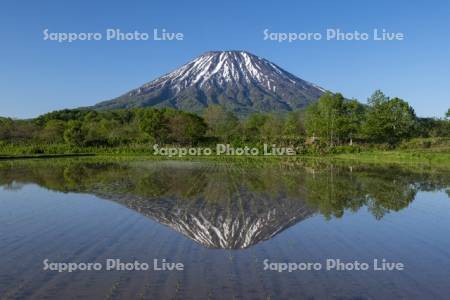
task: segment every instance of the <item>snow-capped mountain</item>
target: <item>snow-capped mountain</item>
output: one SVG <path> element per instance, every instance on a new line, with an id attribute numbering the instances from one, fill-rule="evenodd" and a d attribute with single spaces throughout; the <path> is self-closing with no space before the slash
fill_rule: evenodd
<path id="1" fill-rule="evenodd" d="M 101 102 L 93 107 L 97 109 L 107 109 L 141 107 L 153 106 L 158 107 L 169 107 L 194 112 L 198 112 L 210 105 L 218 104 L 238 113 L 247 113 L 255 111 L 288 111 L 303 107 L 316 100 L 326 91 L 322 88 L 301 79 L 284 70 L 270 61 L 244 51 L 210 51 L 198 57 L 170 73 L 130 91 L 120 97 L 107 101 Z"/>

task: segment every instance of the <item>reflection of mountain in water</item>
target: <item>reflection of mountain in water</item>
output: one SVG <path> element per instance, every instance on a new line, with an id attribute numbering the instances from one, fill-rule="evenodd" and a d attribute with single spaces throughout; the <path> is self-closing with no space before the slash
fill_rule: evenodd
<path id="1" fill-rule="evenodd" d="M 251 203 L 245 200 L 255 195 L 242 195 L 244 201 L 237 199 L 228 203 L 223 203 L 216 205 L 209 205 L 200 199 L 192 203 L 188 203 L 169 198 L 150 201 L 144 198 L 135 198 L 125 197 L 117 201 L 138 212 L 154 219 L 160 223 L 168 226 L 202 245 L 212 248 L 239 249 L 248 247 L 271 238 L 280 232 L 310 216 L 313 212 L 303 201 L 294 199 L 285 199 L 277 201 L 271 201 L 271 199 L 260 199 L 252 203 L 252 207 L 247 206 Z"/>
<path id="2" fill-rule="evenodd" d="M 325 165 L 301 166 L 297 164 L 265 164 L 258 166 L 250 166 L 184 162 L 102 162 L 89 160 L 53 160 L 51 165 L 44 161 L 20 162 L 0 162 L 0 186 L 7 188 L 20 188 L 22 184 L 33 183 L 56 191 L 89 193 L 115 201 L 175 230 L 207 247 L 233 249 L 246 248 L 273 237 L 285 229 L 307 218 L 315 213 L 320 213 L 327 218 L 340 217 L 347 211 L 356 211 L 365 206 L 379 220 L 387 213 L 404 209 L 413 201 L 418 191 L 430 191 L 446 189 L 450 186 L 449 172 L 407 170 L 396 167 L 356 167 Z"/>

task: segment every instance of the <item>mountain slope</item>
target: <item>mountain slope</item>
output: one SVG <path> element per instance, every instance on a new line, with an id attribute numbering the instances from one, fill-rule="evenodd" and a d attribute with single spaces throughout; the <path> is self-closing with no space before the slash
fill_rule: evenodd
<path id="1" fill-rule="evenodd" d="M 293 75 L 267 60 L 244 51 L 213 51 L 206 53 L 191 61 L 174 71 L 112 100 L 102 102 L 94 106 L 95 109 L 112 109 L 154 106 L 155 107 L 169 107 L 194 112 L 198 112 L 210 105 L 220 104 L 232 111 L 245 114 L 252 112 L 287 111 L 304 107 L 321 96 L 325 90 Z"/>

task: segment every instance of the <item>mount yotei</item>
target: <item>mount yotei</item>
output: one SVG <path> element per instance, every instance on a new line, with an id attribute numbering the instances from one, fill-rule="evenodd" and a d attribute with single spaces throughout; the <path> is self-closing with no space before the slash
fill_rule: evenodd
<path id="1" fill-rule="evenodd" d="M 316 100 L 325 92 L 323 88 L 301 79 L 284 70 L 270 61 L 244 51 L 210 51 L 198 57 L 170 73 L 130 91 L 123 95 L 111 100 L 99 103 L 92 108 L 101 110 L 152 106 L 159 108 L 166 107 L 193 112 L 199 112 L 211 105 L 219 105 L 239 114 L 246 114 L 254 112 L 287 111 L 302 108 Z"/>

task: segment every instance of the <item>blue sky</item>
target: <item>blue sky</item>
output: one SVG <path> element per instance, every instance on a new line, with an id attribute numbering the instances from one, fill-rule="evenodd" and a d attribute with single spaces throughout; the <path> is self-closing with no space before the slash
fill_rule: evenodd
<path id="1" fill-rule="evenodd" d="M 172 70 L 206 51 L 243 49 L 270 60 L 292 73 L 325 88 L 364 102 L 375 89 L 380 89 L 390 96 L 398 96 L 410 102 L 420 116 L 442 117 L 450 106 L 450 1 L 220 1 L 123 1 L 116 3 L 109 1 L 20 1 L 6 0 L 0 3 L 0 91 L 0 116 L 27 118 L 58 109 L 86 106 L 121 95 L 125 92 Z M 46 27 L 52 32 L 104 32 L 108 28 L 118 28 L 123 31 L 151 32 L 155 28 L 184 33 L 184 41 L 91 41 L 64 43 L 43 40 L 43 31 Z M 264 40 L 263 32 L 266 28 L 273 32 L 323 32 L 328 28 L 339 28 L 343 31 L 371 32 L 375 28 L 404 33 L 406 37 L 404 41 L 297 41 L 290 43 Z"/>

